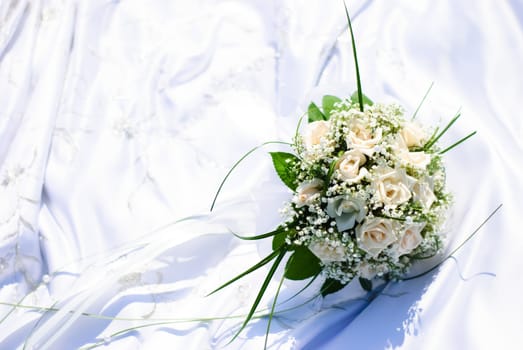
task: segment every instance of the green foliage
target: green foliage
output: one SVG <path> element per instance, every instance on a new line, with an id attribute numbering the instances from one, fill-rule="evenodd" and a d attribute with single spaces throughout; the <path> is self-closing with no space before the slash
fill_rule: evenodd
<path id="1" fill-rule="evenodd" d="M 361 277 L 359 277 L 359 282 L 361 286 L 365 291 L 369 291 L 369 293 L 372 289 L 372 281 L 368 279 Z"/>
<path id="2" fill-rule="evenodd" d="M 288 186 L 291 190 L 295 191 L 297 187 L 297 174 L 294 168 L 294 164 L 299 161 L 297 157 L 291 153 L 281 152 L 270 152 L 275 170 L 278 175 L 284 184 Z"/>
<path id="3" fill-rule="evenodd" d="M 344 288 L 346 284 L 343 284 L 339 281 L 335 279 L 327 278 L 323 284 L 321 288 L 321 293 L 323 297 L 328 296 L 326 295 L 332 294 Z"/>
<path id="4" fill-rule="evenodd" d="M 314 276 L 320 273 L 322 268 L 321 265 L 321 261 L 306 247 L 298 246 L 293 253 L 289 259 L 287 263 L 285 274 L 285 278 L 292 280 L 301 280 L 309 278 Z"/>
<path id="5" fill-rule="evenodd" d="M 329 119 L 331 112 L 334 108 L 334 104 L 342 101 L 341 99 L 335 96 L 329 95 L 325 95 L 322 100 L 322 104 L 323 112 L 327 119 Z"/>
<path id="6" fill-rule="evenodd" d="M 308 121 L 309 123 L 317 121 L 326 120 L 327 120 L 327 117 L 325 116 L 314 102 L 309 103 L 308 112 Z"/>
<path id="7" fill-rule="evenodd" d="M 285 231 L 284 228 L 280 227 L 275 231 L 276 233 L 273 238 L 272 243 L 272 249 L 275 250 L 279 249 L 281 247 L 285 244 L 285 240 L 286 238 L 290 233 L 290 231 Z"/>

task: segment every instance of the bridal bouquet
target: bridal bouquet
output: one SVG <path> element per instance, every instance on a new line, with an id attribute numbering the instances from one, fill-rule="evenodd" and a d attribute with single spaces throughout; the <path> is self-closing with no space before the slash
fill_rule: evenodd
<path id="1" fill-rule="evenodd" d="M 329 95 L 324 96 L 320 108 L 313 102 L 308 107 L 308 122 L 302 129 L 299 122 L 293 142 L 289 144 L 293 152 L 270 152 L 276 173 L 285 185 L 292 190 L 292 197 L 281 210 L 283 222 L 272 232 L 252 237 L 238 237 L 251 240 L 272 238 L 272 252 L 258 263 L 212 292 L 216 292 L 266 264 L 273 262 L 248 315 L 236 336 L 240 333 L 252 317 L 278 267 L 287 255 L 283 276 L 275 296 L 269 319 L 269 326 L 283 279 L 298 280 L 324 278 L 320 293 L 324 296 L 339 291 L 353 280 L 358 280 L 364 290 L 371 291 L 373 279 L 396 280 L 402 279 L 416 261 L 433 257 L 443 250 L 442 226 L 451 201 L 451 194 L 445 189 L 445 170 L 441 156 L 476 133 L 471 134 L 445 148 L 438 147 L 438 141 L 459 117 L 459 113 L 442 129 L 423 126 L 415 120 L 418 109 L 411 118 L 406 118 L 401 107 L 395 104 L 374 103 L 362 93 L 356 50 L 349 15 L 346 11 L 352 44 L 356 73 L 357 91 L 348 98 L 340 98 Z"/>
<path id="2" fill-rule="evenodd" d="M 445 189 L 445 170 L 442 163 L 441 152 L 435 143 L 443 133 L 431 132 L 415 122 L 405 120 L 401 108 L 396 105 L 373 104 L 368 98 L 363 108 L 351 99 L 342 100 L 332 96 L 324 96 L 322 112 L 314 103 L 309 106 L 309 122 L 303 133 L 296 136 L 293 145 L 295 154 L 279 152 L 271 154 L 276 171 L 284 183 L 294 192 L 292 198 L 282 210 L 285 220 L 274 233 L 272 249 L 293 252 L 286 266 L 285 278 L 297 280 L 312 277 L 321 273 L 326 278 L 322 291 L 324 295 L 337 291 L 356 277 L 365 289 L 371 289 L 370 280 L 374 277 L 400 278 L 414 261 L 434 256 L 443 247 L 440 231 L 451 196 Z"/>

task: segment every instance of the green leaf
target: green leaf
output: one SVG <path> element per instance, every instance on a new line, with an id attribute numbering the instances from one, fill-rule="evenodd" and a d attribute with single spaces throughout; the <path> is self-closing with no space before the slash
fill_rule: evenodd
<path id="1" fill-rule="evenodd" d="M 372 281 L 368 279 L 361 277 L 359 277 L 359 282 L 362 288 L 366 291 L 370 292 L 372 289 Z"/>
<path id="2" fill-rule="evenodd" d="M 286 185 L 292 190 L 295 191 L 297 187 L 297 175 L 292 166 L 292 163 L 298 162 L 298 158 L 294 155 L 290 153 L 282 152 L 270 152 L 275 170 L 282 181 Z"/>
<path id="3" fill-rule="evenodd" d="M 285 244 L 285 240 L 288 235 L 291 231 L 284 231 L 284 229 L 280 228 L 273 232 L 277 232 L 276 233 L 273 238 L 272 243 L 272 249 L 275 250 L 279 249 L 281 247 Z"/>
<path id="4" fill-rule="evenodd" d="M 322 106 L 324 115 L 328 118 L 330 117 L 332 109 L 334 108 L 334 104 L 342 101 L 341 99 L 335 96 L 329 95 L 324 95 L 322 101 Z"/>
<path id="5" fill-rule="evenodd" d="M 362 94 L 362 101 L 364 105 L 368 105 L 371 106 L 374 104 L 372 100 L 368 97 L 366 95 Z M 351 96 L 350 98 L 352 103 L 356 104 L 357 102 L 359 105 L 359 100 L 358 93 L 356 92 L 354 92 Z"/>
<path id="6" fill-rule="evenodd" d="M 339 281 L 335 279 L 327 278 L 323 284 L 321 288 L 321 293 L 323 297 L 328 296 L 326 295 L 332 294 L 342 289 L 347 285 L 343 284 Z"/>
<path id="7" fill-rule="evenodd" d="M 327 120 L 326 116 L 325 116 L 314 102 L 309 103 L 308 112 L 308 121 L 309 123 L 317 121 L 326 120 Z"/>
<path id="8" fill-rule="evenodd" d="M 286 266 L 285 277 L 291 280 L 301 280 L 309 278 L 314 276 L 321 272 L 321 262 L 307 247 L 299 246 L 295 250 L 289 259 Z"/>

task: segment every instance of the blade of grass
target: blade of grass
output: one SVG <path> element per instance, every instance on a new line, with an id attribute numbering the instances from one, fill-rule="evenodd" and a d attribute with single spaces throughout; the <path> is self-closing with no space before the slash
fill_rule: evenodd
<path id="1" fill-rule="evenodd" d="M 282 144 L 291 146 L 291 144 L 286 142 L 278 141 L 269 141 L 255 147 L 242 156 L 233 166 L 228 172 L 222 181 L 215 195 L 212 203 L 210 209 L 211 213 L 213 211 L 216 201 L 221 191 L 223 186 L 228 178 L 237 166 L 246 158 L 251 154 L 260 148 L 261 148 L 267 145 L 274 144 Z"/>
<path id="2" fill-rule="evenodd" d="M 257 263 L 245 271 L 224 284 L 211 292 L 205 296 L 209 296 L 217 292 L 222 289 L 241 278 L 258 269 L 265 265 L 271 261 L 276 257 L 286 252 L 286 247 L 283 247 L 278 250 L 273 251 L 273 252 Z"/>
<path id="3" fill-rule="evenodd" d="M 285 278 L 285 273 L 283 273 L 281 278 L 272 304 L 271 309 L 269 313 L 269 317 L 265 336 L 264 346 L 264 350 L 266 350 L 267 349 L 268 337 L 272 320 L 274 313 L 275 308 L 280 291 L 282 285 Z"/>
<path id="4" fill-rule="evenodd" d="M 433 81 L 427 90 L 420 103 L 416 109 L 412 117 L 411 116 L 411 120 L 414 120 L 417 115 L 418 112 L 426 99 L 432 88 L 434 84 L 434 82 Z"/>
<path id="5" fill-rule="evenodd" d="M 242 240 L 258 240 L 266 238 L 272 237 L 281 232 L 283 232 L 279 229 L 276 229 L 276 230 L 263 234 L 258 235 L 254 236 L 242 236 L 237 234 L 231 230 L 228 231 L 236 237 Z"/>
<path id="6" fill-rule="evenodd" d="M 460 110 L 458 110 L 457 114 L 451 120 L 443 130 L 435 137 L 424 146 L 424 150 L 427 150 L 435 144 L 448 130 L 461 116 Z"/>
<path id="7" fill-rule="evenodd" d="M 236 333 L 229 342 L 228 344 L 232 343 L 244 329 L 252 317 L 264 294 L 275 272 L 282 260 L 287 251 L 285 249 L 281 249 L 277 257 L 267 275 L 254 302 L 247 316 L 239 330 Z"/>
<path id="8" fill-rule="evenodd" d="M 286 303 L 290 301 L 296 297 L 308 288 L 316 279 L 320 274 L 318 274 L 311 278 L 310 280 L 306 285 L 293 295 L 282 302 L 280 303 L 282 304 Z"/>
<path id="9" fill-rule="evenodd" d="M 469 241 L 473 238 L 482 227 L 496 214 L 503 204 L 501 204 L 493 210 L 489 215 L 475 230 L 460 244 L 440 262 L 431 268 L 417 275 L 401 279 L 399 280 L 405 281 L 415 279 L 423 276 L 433 271 L 443 264 L 447 260 L 450 258 Z"/>
<path id="10" fill-rule="evenodd" d="M 354 60 L 356 75 L 357 90 L 358 96 L 359 107 L 361 112 L 365 111 L 364 110 L 363 99 L 363 94 L 361 84 L 360 74 L 355 41 L 351 22 L 349 13 L 345 1 L 344 2 L 344 6 L 347 19 L 348 25 L 351 41 Z"/>
<path id="11" fill-rule="evenodd" d="M 476 134 L 476 131 L 473 132 L 465 137 L 461 139 L 447 148 L 439 152 L 439 154 L 443 154 L 447 152 L 465 141 Z"/>

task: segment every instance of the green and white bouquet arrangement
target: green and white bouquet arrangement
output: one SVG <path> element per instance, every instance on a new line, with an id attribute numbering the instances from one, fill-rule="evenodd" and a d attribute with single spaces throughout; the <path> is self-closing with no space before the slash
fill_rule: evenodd
<path id="1" fill-rule="evenodd" d="M 352 46 L 356 73 L 357 91 L 346 99 L 328 95 L 323 97 L 320 106 L 310 102 L 307 113 L 307 124 L 301 128 L 303 116 L 299 122 L 293 142 L 288 144 L 293 152 L 270 152 L 276 173 L 281 180 L 292 192 L 292 198 L 280 209 L 284 221 L 272 232 L 250 237 L 236 236 L 249 240 L 272 238 L 272 252 L 246 271 L 214 290 L 212 294 L 254 271 L 272 262 L 271 267 L 250 310 L 236 336 L 242 331 L 252 317 L 278 267 L 287 255 L 284 271 L 269 316 L 269 327 L 283 280 L 324 279 L 319 294 L 325 296 L 339 291 L 353 280 L 359 281 L 363 290 L 373 290 L 373 280 L 398 280 L 416 277 L 406 275 L 416 261 L 432 258 L 444 250 L 443 226 L 452 198 L 445 186 L 445 169 L 442 158 L 443 154 L 473 136 L 474 132 L 445 148 L 439 146 L 438 141 L 460 117 L 460 112 L 443 128 L 429 128 L 417 122 L 416 116 L 430 89 L 410 118 L 406 118 L 400 105 L 373 103 L 362 91 L 356 50 L 349 13 L 345 7 Z M 246 154 L 240 161 L 254 151 L 257 147 Z"/>

